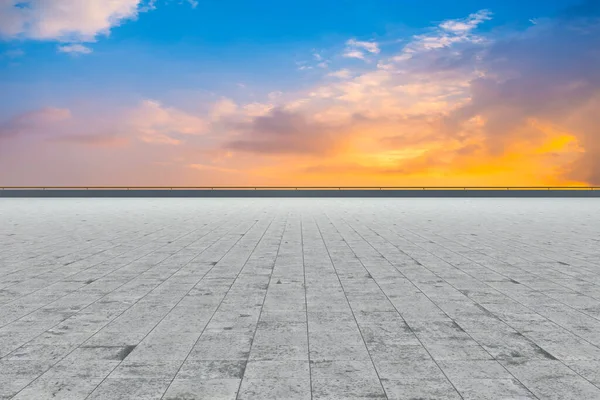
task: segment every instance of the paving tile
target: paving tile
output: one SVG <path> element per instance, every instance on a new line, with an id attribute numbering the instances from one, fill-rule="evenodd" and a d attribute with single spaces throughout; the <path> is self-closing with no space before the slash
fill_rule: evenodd
<path id="1" fill-rule="evenodd" d="M 241 385 L 238 397 L 239 400 L 262 399 L 277 400 L 281 399 L 298 400 L 311 400 L 311 388 L 310 381 L 307 377 L 303 379 L 293 378 L 263 379 L 245 378 Z"/>
<path id="2" fill-rule="evenodd" d="M 254 360 L 250 360 L 246 366 L 244 374 L 244 379 L 310 379 L 310 369 L 308 360 Z"/>
<path id="3" fill-rule="evenodd" d="M 408 378 L 431 379 L 440 379 L 444 378 L 444 374 L 436 362 L 431 359 L 407 359 L 402 361 L 384 361 L 374 360 L 375 366 L 377 370 L 378 374 L 381 379 L 391 380 Z"/>
<path id="4" fill-rule="evenodd" d="M 318 399 L 349 398 L 385 398 L 385 394 L 378 378 L 374 367 L 370 361 L 316 361 L 311 363 L 311 369 L 313 398 Z"/>
<path id="5" fill-rule="evenodd" d="M 556 399 L 600 399 L 600 389 L 582 377 L 559 361 L 545 361 L 532 360 L 524 362 L 506 362 L 505 365 L 508 370 L 534 394 L 539 398 Z"/>
<path id="6" fill-rule="evenodd" d="M 171 380 L 143 378 L 107 378 L 89 395 L 88 399 L 93 400 L 107 399 L 122 400 L 148 400 L 161 399 Z"/>
<path id="7" fill-rule="evenodd" d="M 51 366 L 51 362 L 20 360 L 0 360 L 0 398 L 9 398 L 15 395 L 41 375 Z"/>
<path id="8" fill-rule="evenodd" d="M 365 344 L 359 333 L 318 332 L 314 334 L 310 334 L 310 360 L 367 360 L 370 358 Z"/>
<path id="9" fill-rule="evenodd" d="M 600 361 L 567 361 L 566 365 L 579 374 L 587 380 L 596 386 L 600 388 Z"/>
<path id="10" fill-rule="evenodd" d="M 197 343 L 193 347 L 189 355 L 189 359 L 204 360 L 247 360 L 249 355 L 252 344 L 252 335 L 234 332 L 207 332 L 201 336 Z"/>
<path id="11" fill-rule="evenodd" d="M 188 359 L 183 364 L 177 373 L 176 378 L 184 380 L 188 379 L 193 380 L 204 380 L 241 379 L 246 368 L 247 362 L 246 360 L 196 360 Z"/>
<path id="12" fill-rule="evenodd" d="M 600 236 L 600 203 L 579 199 L 267 199 L 0 199 L 0 398 L 33 399 L 305 399 L 460 399 L 600 399 L 600 264 L 594 238 Z"/>
<path id="13" fill-rule="evenodd" d="M 496 360 L 469 360 L 449 361 L 438 361 L 437 364 L 444 372 L 448 378 L 452 381 L 456 379 L 510 379 L 514 377 Z"/>
<path id="14" fill-rule="evenodd" d="M 436 379 L 432 380 L 428 379 L 408 378 L 403 379 L 383 380 L 382 382 L 387 398 L 391 400 L 407 400 L 412 399 L 435 400 L 455 400 L 462 399 L 460 395 L 447 379 Z"/>
<path id="15" fill-rule="evenodd" d="M 165 380 L 174 378 L 182 363 L 179 361 L 140 361 L 142 362 L 126 360 L 120 363 L 111 371 L 110 378 L 123 379 L 129 378 L 132 379 L 141 379 L 145 378 Z"/>
<path id="16" fill-rule="evenodd" d="M 451 381 L 464 400 L 489 400 L 504 399 L 523 400 L 536 398 L 528 389 L 515 379 L 468 379 L 462 378 Z"/>
<path id="17" fill-rule="evenodd" d="M 74 400 L 87 398 L 102 381 L 104 379 L 100 377 L 77 379 L 70 375 L 66 375 L 50 373 L 42 376 L 26 387 L 12 398 L 16 400 L 46 399 Z"/>
<path id="18" fill-rule="evenodd" d="M 209 379 L 205 380 L 191 379 L 182 379 L 176 378 L 170 385 L 168 389 L 162 398 L 164 400 L 202 400 L 206 399 L 223 400 L 236 400 L 241 379 Z"/>

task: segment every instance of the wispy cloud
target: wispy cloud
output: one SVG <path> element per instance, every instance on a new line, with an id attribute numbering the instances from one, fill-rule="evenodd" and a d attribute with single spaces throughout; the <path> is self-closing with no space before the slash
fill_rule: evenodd
<path id="1" fill-rule="evenodd" d="M 598 169 L 594 160 L 600 159 L 600 145 L 592 141 L 590 127 L 600 123 L 589 111 L 600 102 L 600 90 L 599 61 L 591 49 L 600 47 L 600 25 L 596 20 L 584 30 L 572 28 L 582 25 L 580 20 L 557 20 L 539 27 L 542 22 L 523 33 L 512 35 L 507 40 L 474 33 L 478 26 L 491 18 L 491 13 L 483 10 L 464 19 L 443 21 L 427 34 L 414 36 L 397 55 L 379 59 L 377 67 L 353 75 L 346 68 L 325 75 L 339 79 L 313 88 L 291 115 L 281 110 L 254 120 L 229 147 L 234 151 L 319 157 L 329 151 L 330 162 L 317 168 L 319 174 L 341 174 L 362 171 L 368 176 L 415 176 L 421 174 L 454 174 L 462 179 L 511 179 L 515 182 L 570 182 L 574 180 L 599 181 L 591 172 Z M 375 53 L 349 42 L 355 46 L 356 59 Z M 570 54 L 569 62 L 553 63 L 557 52 Z M 383 150 L 391 147 L 405 149 L 402 157 Z M 586 143 L 587 155 L 582 156 L 578 143 Z M 575 65 L 586 65 L 585 74 L 576 71 Z M 530 168 L 530 175 L 517 173 L 524 168 Z M 296 171 L 307 171 L 313 168 L 309 165 Z"/>
<path id="2" fill-rule="evenodd" d="M 128 113 L 127 122 L 130 127 L 137 135 L 139 139 L 149 143 L 178 144 L 182 143 L 181 139 L 176 136 L 182 135 L 198 135 L 206 132 L 207 124 L 205 120 L 195 115 L 189 114 L 175 108 L 163 106 L 160 102 L 152 100 L 144 100 L 139 106 Z"/>
<path id="3" fill-rule="evenodd" d="M 92 53 L 92 49 L 88 47 L 81 44 L 69 44 L 71 45 L 66 45 L 58 46 L 58 52 L 64 53 L 75 54 L 88 54 Z"/>
<path id="4" fill-rule="evenodd" d="M 427 33 L 419 35 L 415 35 L 411 41 L 404 48 L 401 54 L 397 55 L 395 61 L 402 61 L 412 57 L 413 54 L 422 51 L 433 50 L 447 48 L 454 45 L 464 43 L 482 43 L 485 38 L 472 32 L 480 25 L 491 19 L 493 14 L 487 10 L 482 10 L 464 19 L 456 19 L 444 21 Z"/>
<path id="5" fill-rule="evenodd" d="M 362 51 L 358 50 L 354 50 L 348 49 L 350 50 L 346 50 L 343 54 L 344 57 L 349 58 L 355 58 L 363 60 L 365 60 L 365 55 Z"/>
<path id="6" fill-rule="evenodd" d="M 342 69 L 340 70 L 334 71 L 327 74 L 327 76 L 343 79 L 346 79 L 350 77 L 352 75 L 351 74 L 350 70 L 346 69 Z"/>
<path id="7" fill-rule="evenodd" d="M 376 42 L 370 41 L 359 41 L 355 39 L 349 39 L 346 43 L 346 48 L 342 56 L 348 58 L 354 58 L 363 60 L 367 61 L 367 54 L 378 54 L 380 51 L 379 46 Z"/>
<path id="8" fill-rule="evenodd" d="M 12 50 L 8 50 L 1 54 L 1 56 L 8 58 L 13 59 L 17 58 L 22 57 L 26 54 L 25 53 L 22 49 L 10 49 Z"/>
<path id="9" fill-rule="evenodd" d="M 488 10 L 481 10 L 480 12 L 474 13 L 470 15 L 466 18 L 461 20 L 448 20 L 443 22 L 438 26 L 443 30 L 457 34 L 464 34 L 469 32 L 476 28 L 479 25 L 484 22 L 492 19 L 492 13 Z"/>
<path id="10" fill-rule="evenodd" d="M 378 43 L 371 41 L 358 41 L 354 39 L 349 39 L 346 43 L 350 48 L 354 48 L 363 49 L 369 53 L 378 54 L 380 51 Z"/>
<path id="11" fill-rule="evenodd" d="M 46 125 L 50 125 L 68 121 L 72 116 L 70 110 L 63 108 L 48 107 L 27 112 L 18 115 L 0 125 L 0 139 L 20 135 L 44 134 Z"/>
<path id="12" fill-rule="evenodd" d="M 13 118 L 0 126 L 0 136 L 16 138 L 32 133 L 58 132 L 73 143 L 98 147 L 121 144 L 118 151 L 125 155 L 133 154 L 141 148 L 155 161 L 182 157 L 179 167 L 163 174 L 174 181 L 190 171 L 208 179 L 230 179 L 227 184 L 264 180 L 269 184 L 300 183 L 347 184 L 377 183 L 412 184 L 553 184 L 579 182 L 600 184 L 600 143 L 596 129 L 600 124 L 600 61 L 597 50 L 600 46 L 600 12 L 585 8 L 553 19 L 541 19 L 524 31 L 498 34 L 477 30 L 492 15 L 484 10 L 460 19 L 439 22 L 422 34 L 408 38 L 395 54 L 382 54 L 379 43 L 351 40 L 341 44 L 356 57 L 370 61 L 357 68 L 346 65 L 351 63 L 339 57 L 331 61 L 334 71 L 314 68 L 310 75 L 323 78 L 318 83 L 294 92 L 271 92 L 242 99 L 224 97 L 205 107 L 205 113 L 182 110 L 154 100 L 147 100 L 110 119 L 115 123 L 98 130 L 90 128 L 95 125 L 62 109 L 46 109 Z"/>

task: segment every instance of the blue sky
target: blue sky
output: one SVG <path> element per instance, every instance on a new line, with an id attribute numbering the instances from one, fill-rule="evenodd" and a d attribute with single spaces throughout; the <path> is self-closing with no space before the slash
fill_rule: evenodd
<path id="1" fill-rule="evenodd" d="M 242 96 L 250 96 L 239 89 L 238 83 L 246 85 L 259 97 L 272 90 L 289 90 L 313 84 L 318 77 L 308 71 L 299 71 L 296 63 L 316 64 L 312 53 L 319 52 L 327 57 L 337 53 L 349 37 L 387 42 L 382 51 L 397 50 L 400 42 L 440 21 L 463 17 L 484 8 L 494 12 L 494 19 L 484 26 L 484 30 L 500 29 L 505 26 L 527 26 L 532 18 L 551 16 L 558 11 L 577 2 L 572 0 L 551 0 L 540 2 L 526 2 L 514 0 L 424 1 L 410 0 L 343 0 L 329 1 L 315 0 L 286 2 L 271 0 L 252 2 L 243 0 L 199 1 L 195 7 L 186 1 L 157 1 L 154 5 L 155 9 L 140 13 L 136 19 L 121 21 L 120 25 L 111 28 L 109 35 L 98 35 L 96 42 L 85 45 L 94 51 L 89 55 L 75 56 L 56 52 L 56 40 L 29 40 L 21 38 L 5 38 L 0 48 L 0 53 L 24 52 L 23 56 L 13 58 L 6 56 L 0 62 L 1 103 L 4 114 L 39 106 L 51 96 L 57 103 L 72 101 L 85 92 L 93 92 L 97 96 L 114 96 L 117 91 L 122 98 L 141 96 L 152 97 L 169 96 L 168 92 L 190 89 Z"/>
<path id="2" fill-rule="evenodd" d="M 411 178 L 420 185 L 425 177 L 448 178 L 457 167 L 472 182 L 512 182 L 526 163 L 537 163 L 525 182 L 600 182 L 598 167 L 593 161 L 597 140 L 590 131 L 592 114 L 586 114 L 596 99 L 598 60 L 595 54 L 600 11 L 596 0 L 464 0 L 460 1 L 368 0 L 241 1 L 237 0 L 0 0 L 0 172 L 11 170 L 3 179 L 16 182 L 68 182 L 74 164 L 89 172 L 72 179 L 110 183 L 111 178 L 98 172 L 110 146 L 111 158 L 121 154 L 123 166 L 135 164 L 156 169 L 154 174 L 170 184 L 180 174 L 185 181 L 274 182 L 272 172 L 284 165 L 306 184 L 330 175 L 333 183 L 362 174 L 367 184 L 378 178 L 383 183 Z M 46 167 L 21 161 L 49 157 L 63 169 L 45 177 Z M 84 164 L 72 154 L 84 147 L 88 155 Z M 530 153 L 508 157 L 523 147 Z M 442 149 L 456 149 L 444 159 Z M 308 171 L 321 171 L 308 177 Z"/>

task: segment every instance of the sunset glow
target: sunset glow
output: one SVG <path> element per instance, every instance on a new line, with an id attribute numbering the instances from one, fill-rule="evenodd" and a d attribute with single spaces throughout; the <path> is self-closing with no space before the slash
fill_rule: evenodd
<path id="1" fill-rule="evenodd" d="M 554 0 L 525 6 L 514 0 L 459 1 L 454 3 L 401 1 L 263 2 L 252 7 L 243 1 L 97 0 L 7 0 L 0 3 L 0 186 L 21 185 L 272 185 L 393 186 L 600 185 L 600 3 L 593 0 Z"/>

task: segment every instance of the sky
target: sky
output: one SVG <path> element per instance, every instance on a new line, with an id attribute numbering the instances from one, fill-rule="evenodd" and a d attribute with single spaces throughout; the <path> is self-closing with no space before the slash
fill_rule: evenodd
<path id="1" fill-rule="evenodd" d="M 600 0 L 318 0 L 85 0 L 0 0 L 0 186 L 297 186 L 493 186 L 600 185 Z"/>

